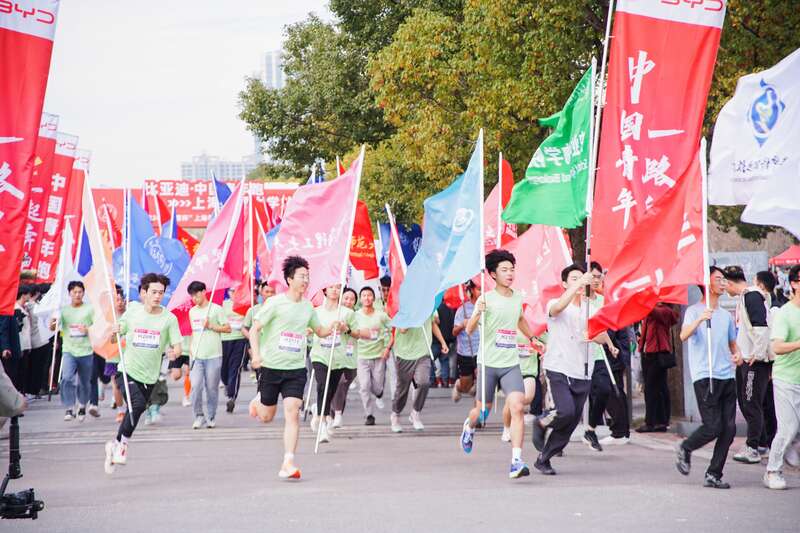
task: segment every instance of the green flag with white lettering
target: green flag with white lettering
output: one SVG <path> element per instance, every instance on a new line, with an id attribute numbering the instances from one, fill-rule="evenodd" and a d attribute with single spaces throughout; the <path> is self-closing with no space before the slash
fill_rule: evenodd
<path id="1" fill-rule="evenodd" d="M 502 220 L 511 223 L 540 224 L 568 228 L 578 227 L 586 217 L 586 203 L 590 153 L 590 133 L 592 117 L 591 90 L 592 77 L 590 68 L 584 75 L 573 91 L 562 110 L 546 119 L 540 119 L 540 124 L 554 128 L 553 132 L 544 140 L 533 156 L 526 170 L 525 178 L 515 185 L 511 198 L 502 214 Z"/>

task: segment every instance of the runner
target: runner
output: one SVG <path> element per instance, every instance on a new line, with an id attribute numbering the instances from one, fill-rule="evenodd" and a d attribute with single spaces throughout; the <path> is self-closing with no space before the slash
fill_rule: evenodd
<path id="1" fill-rule="evenodd" d="M 446 355 L 449 351 L 449 347 L 445 341 L 439 327 L 438 313 L 434 312 L 420 327 L 394 329 L 394 343 L 395 365 L 397 380 L 390 419 L 392 432 L 399 433 L 403 431 L 399 421 L 399 416 L 406 404 L 410 387 L 413 381 L 416 390 L 411 411 L 409 416 L 409 420 L 416 431 L 424 431 L 424 426 L 421 420 L 420 413 L 424 406 L 430 386 L 431 360 L 430 353 L 433 335 L 441 345 L 441 353 Z"/>
<path id="2" fill-rule="evenodd" d="M 469 394 L 475 397 L 475 373 L 477 366 L 477 355 L 479 348 L 480 334 L 477 330 L 470 334 L 466 333 L 466 324 L 473 314 L 476 303 L 481 294 L 480 287 L 470 280 L 465 285 L 466 294 L 468 298 L 457 311 L 455 316 L 453 333 L 456 338 L 457 364 L 458 378 L 453 388 L 451 395 L 454 402 L 458 402 L 463 394 Z"/>
<path id="3" fill-rule="evenodd" d="M 299 434 L 299 418 L 307 376 L 305 364 L 306 344 L 306 330 L 310 327 L 320 338 L 328 337 L 340 324 L 334 321 L 330 327 L 323 327 L 310 301 L 304 297 L 309 281 L 308 261 L 295 255 L 285 258 L 282 267 L 284 278 L 288 286 L 288 291 L 269 299 L 259 310 L 250 329 L 250 341 L 253 368 L 261 368 L 257 395 L 250 403 L 250 414 L 265 423 L 271 422 L 276 415 L 278 396 L 282 396 L 285 422 L 284 431 L 284 459 L 278 475 L 282 479 L 300 479 L 301 473 L 294 460 Z"/>
<path id="4" fill-rule="evenodd" d="M 124 404 L 122 391 L 120 390 L 114 377 L 116 375 L 119 362 L 119 354 L 106 360 L 104 371 L 104 375 L 110 380 L 113 399 L 111 405 L 116 412 L 115 422 L 119 424 L 124 416 L 126 408 Z M 119 287 L 116 292 L 115 301 L 116 313 L 118 317 L 122 317 L 127 309 L 127 305 L 122 291 Z M 131 305 L 135 303 L 140 305 L 139 302 L 131 302 Z M 142 293 L 140 289 L 140 300 Z"/>
<path id="5" fill-rule="evenodd" d="M 530 340 L 518 330 L 517 335 L 517 346 L 519 357 L 519 364 L 524 386 L 523 413 L 527 413 L 535 396 L 536 390 L 536 382 L 538 378 L 539 362 L 539 354 L 543 349 L 544 345 L 537 339 Z M 503 432 L 501 436 L 501 441 L 506 442 L 511 442 L 511 414 L 508 402 L 505 402 L 502 415 L 503 423 Z"/>
<path id="6" fill-rule="evenodd" d="M 331 405 L 343 371 L 336 368 L 338 362 L 340 365 L 344 357 L 349 335 L 343 334 L 335 334 L 324 338 L 314 335 L 310 354 L 316 383 L 317 397 L 316 407 L 311 420 L 311 428 L 316 432 L 318 428 L 318 423 L 322 425 L 320 432 L 320 442 L 330 442 L 329 426 L 332 422 L 333 411 Z M 324 303 L 315 309 L 320 324 L 325 327 L 329 327 L 338 321 L 345 325 L 349 331 L 355 324 L 353 311 L 346 307 L 338 308 L 341 287 L 338 283 L 322 290 L 325 296 Z M 328 380 L 328 364 L 333 348 L 333 355 L 329 382 Z M 325 398 L 326 380 L 328 389 L 326 398 Z"/>
<path id="7" fill-rule="evenodd" d="M 332 401 L 332 408 L 334 412 L 334 417 L 331 427 L 336 428 L 342 427 L 342 415 L 345 408 L 347 396 L 349 390 L 357 375 L 357 341 L 352 336 L 343 334 L 343 340 L 345 343 L 345 348 L 342 357 L 335 361 L 334 365 L 334 369 L 341 370 L 341 376 Z M 342 297 L 342 305 L 349 309 L 354 310 L 357 300 L 357 295 L 354 289 L 348 287 L 344 289 Z"/>
<path id="8" fill-rule="evenodd" d="M 602 418 L 609 395 L 613 393 L 612 383 L 606 365 L 603 346 L 594 344 L 589 347 L 593 355 L 593 362 L 589 363 L 592 368 L 590 389 L 588 397 L 589 413 L 588 426 L 581 441 L 595 451 L 602 453 L 603 449 L 596 434 L 596 427 L 603 424 Z M 604 298 L 600 291 L 603 281 L 603 267 L 597 262 L 593 260 L 590 264 L 591 279 L 588 302 L 590 318 L 604 306 Z"/>
<path id="9" fill-rule="evenodd" d="M 739 365 L 742 361 L 736 342 L 736 332 L 734 322 L 729 312 L 719 306 L 719 298 L 724 293 L 726 282 L 723 271 L 713 265 L 710 269 L 710 282 L 709 293 L 710 309 L 701 301 L 687 308 L 680 334 L 681 341 L 688 342 L 688 358 L 691 377 L 702 422 L 701 426 L 677 446 L 676 467 L 681 474 L 689 476 L 691 465 L 691 453 L 716 439 L 712 458 L 704 479 L 704 487 L 727 489 L 731 486 L 722 480 L 723 470 L 728 452 L 736 433 L 735 419 L 737 402 L 734 364 Z M 710 333 L 712 350 L 713 392 L 710 385 L 707 341 L 708 329 L 705 323 L 711 321 Z"/>
<path id="10" fill-rule="evenodd" d="M 221 379 L 225 387 L 227 400 L 226 405 L 226 412 L 233 413 L 240 386 L 241 372 L 248 343 L 243 331 L 243 322 L 245 317 L 233 311 L 233 301 L 231 297 L 224 301 L 223 306 L 224 313 L 231 331 L 221 335 L 222 345 L 222 358 Z"/>
<path id="11" fill-rule="evenodd" d="M 149 273 L 142 276 L 140 286 L 144 293 L 143 304 L 129 307 L 113 329 L 112 342 L 118 342 L 118 335 L 123 335 L 125 340 L 124 351 L 130 396 L 125 398 L 130 412 L 125 415 L 119 427 L 116 439 L 105 444 L 105 461 L 104 466 L 106 474 L 113 474 L 116 465 L 126 465 L 128 442 L 143 412 L 160 372 L 162 357 L 165 351 L 170 359 L 174 359 L 181 350 L 181 336 L 176 316 L 161 306 L 165 290 L 169 283 L 169 278 L 160 274 Z M 125 391 L 123 374 L 119 371 L 115 377 L 119 390 Z"/>
<path id="12" fill-rule="evenodd" d="M 475 405 L 464 423 L 460 441 L 464 453 L 471 453 L 474 439 L 474 431 L 479 419 L 485 422 L 494 399 L 495 388 L 499 386 L 503 390 L 511 416 L 512 459 L 508 478 L 514 479 L 529 475 L 529 468 L 522 458 L 522 445 L 524 436 L 523 403 L 525 390 L 519 364 L 519 356 L 517 348 L 517 329 L 531 341 L 533 336 L 522 314 L 522 296 L 511 288 L 514 279 L 515 257 L 507 250 L 494 250 L 485 256 L 485 268 L 496 284 L 495 290 L 481 296 L 465 328 L 468 335 L 477 329 L 481 314 L 485 313 L 482 358 L 478 362 L 478 380 Z M 485 377 L 485 406 L 482 402 L 484 373 Z M 480 368 L 485 364 L 485 370 Z"/>
<path id="13" fill-rule="evenodd" d="M 248 309 L 242 324 L 242 334 L 249 340 L 249 333 L 252 326 L 253 317 L 257 314 L 262 305 L 271 297 L 275 295 L 275 289 L 269 285 L 266 280 L 258 283 L 258 292 L 261 299 L 259 303 Z M 257 374 L 260 372 L 259 369 L 252 369 L 252 364 L 251 366 L 252 372 L 250 377 L 253 382 L 257 384 Z M 245 356 L 250 360 L 252 359 L 248 341 L 248 344 Z"/>
<path id="14" fill-rule="evenodd" d="M 767 468 L 763 480 L 765 486 L 771 489 L 786 489 L 786 482 L 782 473 L 784 460 L 793 467 L 798 467 L 798 451 L 800 451 L 800 369 L 800 265 L 795 265 L 790 270 L 788 280 L 791 290 L 791 299 L 779 309 L 775 317 L 771 333 L 772 347 L 776 357 L 773 367 L 773 389 L 778 426 L 776 434 L 772 442 Z"/>
<path id="15" fill-rule="evenodd" d="M 390 320 L 387 314 L 374 308 L 375 296 L 374 290 L 370 287 L 363 287 L 360 292 L 361 309 L 356 312 L 355 317 L 356 329 L 350 333 L 357 341 L 357 373 L 360 390 L 360 394 L 366 416 L 365 425 L 370 426 L 375 425 L 374 407 L 383 408 L 382 398 L 384 390 L 386 371 L 386 361 L 389 356 L 392 344 L 390 338 L 387 342 L 387 336 Z"/>
<path id="16" fill-rule="evenodd" d="M 585 339 L 587 302 L 583 293 L 585 286 L 592 282 L 592 273 L 586 273 L 582 265 L 572 264 L 562 270 L 561 276 L 564 292 L 559 298 L 550 300 L 547 304 L 548 343 L 542 364 L 547 384 L 547 398 L 550 409 L 533 419 L 533 445 L 541 452 L 533 466 L 544 475 L 556 475 L 549 460 L 563 451 L 580 420 L 590 387 L 590 362 L 594 357 L 589 349 L 587 358 L 587 343 Z M 605 332 L 592 341 L 606 344 L 614 357 L 619 354 Z"/>
<path id="17" fill-rule="evenodd" d="M 76 388 L 75 383 L 77 375 L 77 401 L 78 405 L 77 418 L 80 422 L 85 420 L 87 403 L 90 399 L 90 384 L 94 362 L 93 351 L 88 335 L 88 329 L 94 322 L 94 312 L 91 306 L 82 302 L 85 290 L 82 281 L 70 281 L 67 288 L 71 300 L 70 304 L 61 308 L 60 313 L 61 318 L 62 350 L 60 392 L 62 403 L 66 409 L 64 420 L 70 421 L 77 417 L 74 413 L 76 401 Z M 57 321 L 55 317 L 50 320 L 49 326 L 51 331 L 55 331 Z"/>
<path id="18" fill-rule="evenodd" d="M 209 301 L 206 295 L 206 285 L 199 281 L 192 281 L 187 289 L 195 305 L 190 309 L 189 314 L 192 330 L 190 376 L 192 384 L 192 402 L 195 420 L 192 425 L 192 429 L 200 429 L 204 424 L 210 429 L 216 427 L 215 417 L 218 401 L 220 378 L 222 363 L 222 346 L 221 333 L 230 333 L 231 329 L 222 307 Z M 206 400 L 206 412 L 204 415 L 203 404 L 204 391 Z"/>

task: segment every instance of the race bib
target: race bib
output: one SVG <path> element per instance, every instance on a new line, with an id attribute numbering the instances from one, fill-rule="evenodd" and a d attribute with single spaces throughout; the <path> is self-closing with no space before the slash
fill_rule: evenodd
<path id="1" fill-rule="evenodd" d="M 154 349 L 158 349 L 160 346 L 160 340 L 161 332 L 157 330 L 152 330 L 141 328 L 137 328 L 133 330 L 133 336 L 132 345 L 137 348 Z"/>
<path id="2" fill-rule="evenodd" d="M 353 357 L 354 349 L 354 344 L 351 342 L 347 344 L 346 351 L 346 355 L 349 357 Z"/>
<path id="3" fill-rule="evenodd" d="M 518 344 L 518 349 L 519 357 L 522 358 L 527 358 L 531 357 L 532 353 L 532 349 L 531 345 L 527 344 Z"/>
<path id="4" fill-rule="evenodd" d="M 83 331 L 80 329 L 82 325 L 76 324 L 72 324 L 68 326 L 69 330 L 69 338 L 80 338 L 87 337 L 87 332 Z"/>
<path id="5" fill-rule="evenodd" d="M 320 338 L 320 346 L 324 348 L 328 348 L 337 347 L 341 345 L 341 337 L 338 335 L 332 335 L 324 338 Z M 335 338 L 335 344 L 334 341 L 334 336 Z"/>
<path id="6" fill-rule="evenodd" d="M 305 339 L 303 335 L 291 332 L 281 332 L 278 345 L 279 350 L 291 352 L 299 352 L 302 350 Z"/>
<path id="7" fill-rule="evenodd" d="M 193 332 L 198 332 L 198 333 L 203 331 L 203 325 L 205 321 L 202 319 L 192 319 L 191 322 L 191 327 Z"/>
<path id="8" fill-rule="evenodd" d="M 498 348 L 507 349 L 516 347 L 516 340 L 517 334 L 516 330 L 498 329 L 496 332 L 495 346 Z"/>
<path id="9" fill-rule="evenodd" d="M 369 330 L 370 334 L 370 340 L 374 341 L 378 340 L 380 331 L 378 328 L 374 328 Z"/>
<path id="10" fill-rule="evenodd" d="M 238 317 L 231 317 L 227 320 L 233 332 L 234 331 L 240 331 L 242 328 L 243 319 Z"/>

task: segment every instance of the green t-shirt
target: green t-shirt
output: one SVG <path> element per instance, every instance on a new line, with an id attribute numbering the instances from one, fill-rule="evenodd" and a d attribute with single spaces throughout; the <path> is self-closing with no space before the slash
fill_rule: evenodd
<path id="1" fill-rule="evenodd" d="M 333 358 L 332 369 L 336 369 L 336 362 L 342 360 L 345 356 L 345 349 L 349 339 L 349 335 L 339 333 L 330 335 L 322 339 L 314 333 L 310 356 L 312 362 L 317 362 L 327 365 L 333 346 Z M 327 309 L 324 304 L 314 309 L 318 319 L 322 327 L 328 327 L 339 318 L 339 312 L 335 306 L 333 309 Z M 351 330 L 355 324 L 354 317 L 354 313 L 350 308 L 341 307 L 341 321 L 348 325 Z"/>
<path id="2" fill-rule="evenodd" d="M 388 342 L 388 331 L 391 318 L 383 311 L 373 310 L 373 314 L 367 315 L 362 308 L 355 313 L 356 329 L 360 331 L 363 330 L 369 330 L 370 334 L 370 339 L 359 338 L 357 342 L 357 357 L 360 359 L 375 359 L 382 356 L 384 350 Z"/>
<path id="3" fill-rule="evenodd" d="M 62 352 L 70 354 L 75 357 L 82 357 L 91 355 L 93 351 L 87 331 L 81 331 L 81 326 L 87 328 L 93 324 L 94 311 L 90 305 L 84 303 L 76 308 L 71 305 L 62 307 L 61 314 Z"/>
<path id="4" fill-rule="evenodd" d="M 395 331 L 395 340 L 393 350 L 396 357 L 406 360 L 417 360 L 423 357 L 430 357 L 429 351 L 432 343 L 432 324 L 433 320 L 432 317 L 427 319 L 422 326 L 409 328 L 403 334 L 398 327 Z"/>
<path id="5" fill-rule="evenodd" d="M 133 306 L 128 308 L 119 320 L 121 333 L 125 336 L 125 346 L 124 356 L 128 375 L 137 381 L 146 384 L 154 384 L 158 379 L 161 367 L 162 357 L 167 346 L 174 346 L 181 343 L 182 339 L 177 318 L 165 308 L 161 307 L 161 312 L 157 314 L 148 314 L 143 306 Z"/>
<path id="6" fill-rule="evenodd" d="M 182 351 L 181 355 L 184 355 L 189 356 L 191 352 L 191 343 L 192 337 L 191 335 L 187 335 L 182 337 Z"/>
<path id="7" fill-rule="evenodd" d="M 241 330 L 244 324 L 244 316 L 233 311 L 233 301 L 230 299 L 224 300 L 223 307 L 225 314 L 226 323 L 231 327 L 231 333 L 224 333 L 220 334 L 222 341 L 240 340 L 245 338 Z"/>
<path id="8" fill-rule="evenodd" d="M 589 309 L 590 317 L 597 313 L 604 304 L 604 296 L 596 293 L 594 299 L 589 299 Z M 594 352 L 594 361 L 603 361 L 605 356 L 604 348 L 602 344 L 590 343 L 591 348 Z"/>
<path id="9" fill-rule="evenodd" d="M 192 332 L 191 354 L 194 358 L 201 359 L 212 359 L 222 356 L 222 343 L 221 334 L 210 329 L 204 330 L 203 326 L 207 316 L 209 325 L 222 326 L 227 324 L 225 312 L 222 307 L 215 303 L 209 302 L 207 306 L 202 308 L 195 306 L 190 309 L 189 314 Z"/>
<path id="10" fill-rule="evenodd" d="M 347 334 L 343 339 L 345 342 L 343 353 L 343 357 L 334 361 L 333 370 L 343 369 L 357 369 L 357 341 Z M 353 318 L 355 321 L 355 311 L 353 314 Z"/>
<path id="11" fill-rule="evenodd" d="M 523 376 L 538 376 L 539 365 L 538 354 L 534 349 L 529 339 L 526 338 L 523 334 L 518 332 L 517 337 L 517 345 L 519 356 L 519 361 L 521 372 Z"/>
<path id="12" fill-rule="evenodd" d="M 261 353 L 262 367 L 279 370 L 292 370 L 305 368 L 305 360 L 307 337 L 307 327 L 315 330 L 321 325 L 311 302 L 304 298 L 297 302 L 290 300 L 285 293 L 270 298 L 267 302 L 262 305 L 254 319 L 261 327 L 259 348 Z"/>
<path id="13" fill-rule="evenodd" d="M 775 315 L 771 331 L 771 339 L 786 342 L 794 342 L 800 340 L 800 308 L 792 302 L 788 302 L 781 307 Z M 772 377 L 794 385 L 800 385 L 800 350 L 796 350 L 790 353 L 776 356 L 772 371 Z"/>
<path id="14" fill-rule="evenodd" d="M 512 295 L 507 297 L 501 295 L 494 289 L 486 294 L 486 308 L 484 320 L 486 328 L 483 337 L 483 349 L 486 365 L 493 368 L 508 368 L 519 364 L 517 344 L 518 323 L 522 312 L 522 295 L 514 290 Z M 479 357 L 479 363 L 483 361 Z"/>
<path id="15" fill-rule="evenodd" d="M 243 327 L 248 329 L 252 328 L 253 316 L 254 318 L 263 304 L 257 304 L 250 308 L 249 308 L 243 320 L 242 325 Z"/>

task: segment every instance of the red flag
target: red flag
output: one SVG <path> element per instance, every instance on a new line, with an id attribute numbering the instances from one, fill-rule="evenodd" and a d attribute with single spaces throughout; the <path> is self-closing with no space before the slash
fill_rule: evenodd
<path id="1" fill-rule="evenodd" d="M 171 220 L 171 212 L 164 200 L 155 194 L 147 194 L 147 188 L 143 189 L 144 202 L 143 207 L 150 217 L 156 235 L 160 235 L 164 224 Z"/>
<path id="2" fill-rule="evenodd" d="M 513 173 L 509 162 L 501 158 L 501 170 L 500 179 L 487 198 L 484 205 L 484 241 L 486 250 L 492 250 L 497 248 L 498 223 L 501 229 L 501 242 L 500 247 L 504 247 L 517 237 L 517 228 L 515 224 L 510 224 L 503 222 L 499 215 L 509 202 L 514 185 Z"/>
<path id="3" fill-rule="evenodd" d="M 73 235 L 79 235 L 81 230 L 81 225 L 83 213 L 83 199 L 86 174 L 88 174 L 91 155 L 91 151 L 78 149 L 75 154 L 69 188 L 67 195 L 65 211 L 65 219 L 70 227 Z M 73 260 L 77 254 L 78 239 L 74 239 L 70 253 Z M 59 234 L 59 240 L 58 247 L 60 250 L 62 237 Z"/>
<path id="4" fill-rule="evenodd" d="M 364 202 L 358 200 L 357 204 L 350 249 L 350 261 L 354 268 L 363 272 L 365 280 L 374 279 L 380 276 L 375 252 L 374 239 L 368 209 Z"/>
<path id="5" fill-rule="evenodd" d="M 36 244 L 44 230 L 44 214 L 47 206 L 43 203 L 49 190 L 56 142 L 57 127 L 59 116 L 47 113 L 42 113 L 38 138 L 36 142 L 36 150 L 29 200 L 28 214 L 26 224 L 24 243 L 24 251 L 22 269 L 30 269 L 34 267 L 33 258 L 34 250 L 37 250 Z"/>
<path id="6" fill-rule="evenodd" d="M 344 174 L 346 170 L 343 164 L 337 158 L 338 170 L 337 168 L 339 175 L 340 175 Z"/>
<path id="7" fill-rule="evenodd" d="M 459 284 L 446 290 L 443 299 L 444 303 L 451 309 L 456 310 L 466 301 L 466 297 L 463 285 Z"/>
<path id="8" fill-rule="evenodd" d="M 193 257 L 200 245 L 200 242 L 175 222 L 176 226 L 176 230 L 178 239 L 183 243 L 189 253 L 190 257 Z"/>
<path id="9" fill-rule="evenodd" d="M 700 166 L 697 158 L 686 173 L 669 192 L 656 201 L 645 217 L 628 232 L 619 253 L 610 264 L 605 282 L 605 305 L 589 320 L 589 336 L 594 336 L 608 329 L 617 330 L 644 318 L 655 306 L 658 301 L 685 303 L 685 286 L 689 284 L 701 284 L 703 280 L 703 249 L 702 220 L 703 214 Z"/>
<path id="10" fill-rule="evenodd" d="M 390 229 L 391 243 L 389 251 L 389 268 L 391 279 L 391 284 L 386 304 L 386 311 L 389 316 L 393 318 L 399 310 L 400 298 L 400 287 L 403 283 L 407 265 L 406 265 L 399 239 L 397 229 L 392 220 L 390 220 Z"/>
<path id="11" fill-rule="evenodd" d="M 593 212 L 591 244 L 592 258 L 607 267 L 625 240 L 625 234 L 639 222 L 663 195 L 675 188 L 679 179 L 684 176 L 695 158 L 725 14 L 725 3 L 721 0 L 698 2 L 668 2 L 657 0 L 621 0 L 617 5 L 609 61 L 607 100 L 603 115 Z"/>

